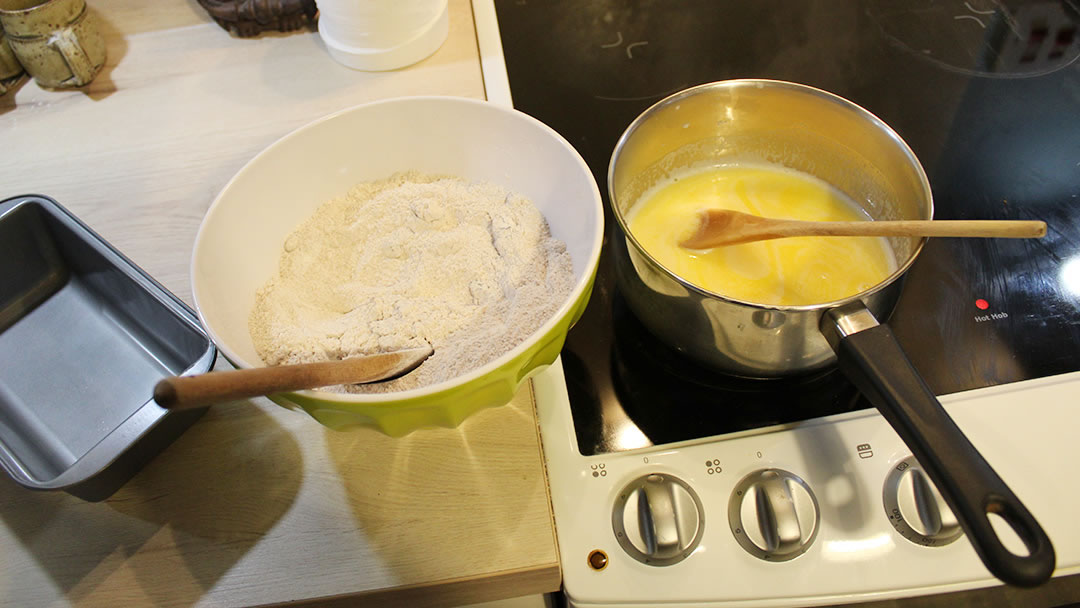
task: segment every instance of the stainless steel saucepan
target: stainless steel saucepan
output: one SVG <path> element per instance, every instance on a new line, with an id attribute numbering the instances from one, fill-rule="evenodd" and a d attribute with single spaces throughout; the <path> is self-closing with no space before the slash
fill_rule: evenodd
<path id="1" fill-rule="evenodd" d="M 804 306 L 770 306 L 735 300 L 690 284 L 661 265 L 641 247 L 627 227 L 626 215 L 644 193 L 673 174 L 687 169 L 737 163 L 768 163 L 812 175 L 841 190 L 877 220 L 932 219 L 932 194 L 925 172 L 912 151 L 888 125 L 859 106 L 830 93 L 799 84 L 764 80 L 736 80 L 706 84 L 676 93 L 646 110 L 628 127 L 617 144 L 609 166 L 608 183 L 613 212 L 623 235 L 613 240 L 618 285 L 631 309 L 655 335 L 686 355 L 728 374 L 755 377 L 792 375 L 837 365 L 890 423 L 940 491 L 987 568 L 1003 582 L 1031 587 L 1047 581 L 1056 567 L 1052 543 L 1036 520 L 972 445 L 919 376 L 883 321 L 889 316 L 900 294 L 902 278 L 925 244 L 925 238 L 890 238 L 897 264 L 896 272 L 876 285 L 847 299 Z M 1002 517 L 1025 543 L 1027 556 L 1008 551 L 991 523 L 989 513 Z"/>

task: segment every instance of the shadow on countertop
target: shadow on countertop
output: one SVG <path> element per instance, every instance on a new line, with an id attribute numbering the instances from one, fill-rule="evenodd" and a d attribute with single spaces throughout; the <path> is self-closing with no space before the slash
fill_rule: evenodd
<path id="1" fill-rule="evenodd" d="M 546 487 L 534 421 L 530 415 L 532 391 L 524 387 L 510 404 L 476 413 L 455 429 L 428 428 L 394 439 L 371 429 L 340 431 L 326 430 L 327 450 L 344 484 L 357 527 L 363 531 L 379 561 L 405 581 L 438 581 L 468 579 L 480 573 L 534 568 L 549 555 L 552 563 L 557 562 L 557 549 L 552 535 Z M 410 606 L 445 604 L 445 587 L 419 585 L 407 602 Z M 535 443 L 538 454 L 531 458 L 527 447 Z M 526 589 L 521 594 L 539 593 Z M 433 534 L 442 542 L 433 542 Z"/>
<path id="2" fill-rule="evenodd" d="M 94 600 L 100 586 L 108 584 L 112 594 L 120 584 L 127 586 L 126 596 L 133 603 L 186 606 L 194 604 L 258 542 L 290 508 L 299 490 L 303 473 L 300 449 L 294 438 L 270 416 L 246 402 L 216 406 L 109 499 L 99 503 L 87 503 L 62 492 L 31 492 L 6 478 L 0 479 L 0 518 L 72 604 Z M 47 599 L 32 595 L 42 585 L 31 583 L 21 588 L 6 588 L 4 600 L 16 605 L 40 605 Z"/>

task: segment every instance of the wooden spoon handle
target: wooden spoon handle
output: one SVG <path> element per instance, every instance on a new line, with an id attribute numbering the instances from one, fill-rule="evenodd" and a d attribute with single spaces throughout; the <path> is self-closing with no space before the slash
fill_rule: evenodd
<path id="1" fill-rule="evenodd" d="M 708 209 L 700 213 L 700 221 L 696 232 L 681 242 L 681 246 L 693 249 L 700 249 L 787 237 L 808 236 L 863 236 L 960 237 L 1039 238 L 1046 235 L 1047 227 L 1043 221 L 989 220 L 918 220 L 834 222 L 830 221 L 806 221 L 769 218 L 725 209 Z"/>
<path id="2" fill-rule="evenodd" d="M 791 221 L 777 227 L 777 231 L 783 231 L 785 235 L 828 236 L 903 236 L 958 237 L 1024 238 L 1038 238 L 1045 236 L 1047 228 L 1045 222 L 1037 221 L 1004 220 L 998 221 L 974 220 L 899 220 L 891 221 L 820 222 Z"/>
<path id="3" fill-rule="evenodd" d="M 154 387 L 154 399 L 160 406 L 173 410 L 201 407 L 211 403 L 342 384 L 366 383 L 392 378 L 412 370 L 433 353 L 431 347 L 424 347 L 334 361 L 212 372 L 194 376 L 169 377 L 162 380 Z"/>

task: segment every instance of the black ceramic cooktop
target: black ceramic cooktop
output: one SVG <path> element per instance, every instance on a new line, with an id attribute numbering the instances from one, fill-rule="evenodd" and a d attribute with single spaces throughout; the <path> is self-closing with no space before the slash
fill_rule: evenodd
<path id="1" fill-rule="evenodd" d="M 735 78 L 773 78 L 812 85 L 846 97 L 882 118 L 911 146 L 931 178 L 937 219 L 1039 219 L 1048 222 L 1049 234 L 1041 240 L 932 239 L 908 274 L 901 299 L 888 323 L 931 388 L 943 394 L 1080 370 L 1080 10 L 1070 1 L 1012 2 L 1006 0 L 892 1 L 690 0 L 670 1 L 495 0 L 514 106 L 554 127 L 576 147 L 593 170 L 606 200 L 606 166 L 619 135 L 640 112 L 669 94 L 700 83 Z M 593 298 L 582 320 L 571 331 L 562 355 L 580 450 L 587 455 L 710 436 L 867 407 L 836 371 L 787 380 L 749 380 L 724 377 L 680 358 L 642 328 L 620 299 L 606 246 Z M 617 228 L 608 210 L 608 240 Z"/>

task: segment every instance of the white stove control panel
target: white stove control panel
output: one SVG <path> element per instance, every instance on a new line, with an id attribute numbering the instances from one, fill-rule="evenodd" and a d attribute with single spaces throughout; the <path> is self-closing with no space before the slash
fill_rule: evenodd
<path id="1" fill-rule="evenodd" d="M 533 379 L 568 601 L 578 608 L 678 604 L 701 606 L 767 606 L 822 605 L 939 593 L 1000 584 L 983 566 L 938 493 L 883 417 L 871 410 L 715 438 L 587 457 L 578 450 L 560 361 Z M 1057 575 L 1080 573 L 1080 526 L 1074 523 L 1080 485 L 1060 483 L 1061 476 L 1080 463 L 1080 442 L 1075 440 L 1080 414 L 1080 372 L 942 397 L 940 401 L 975 446 L 1035 516 L 1051 538 L 1057 554 Z"/>

